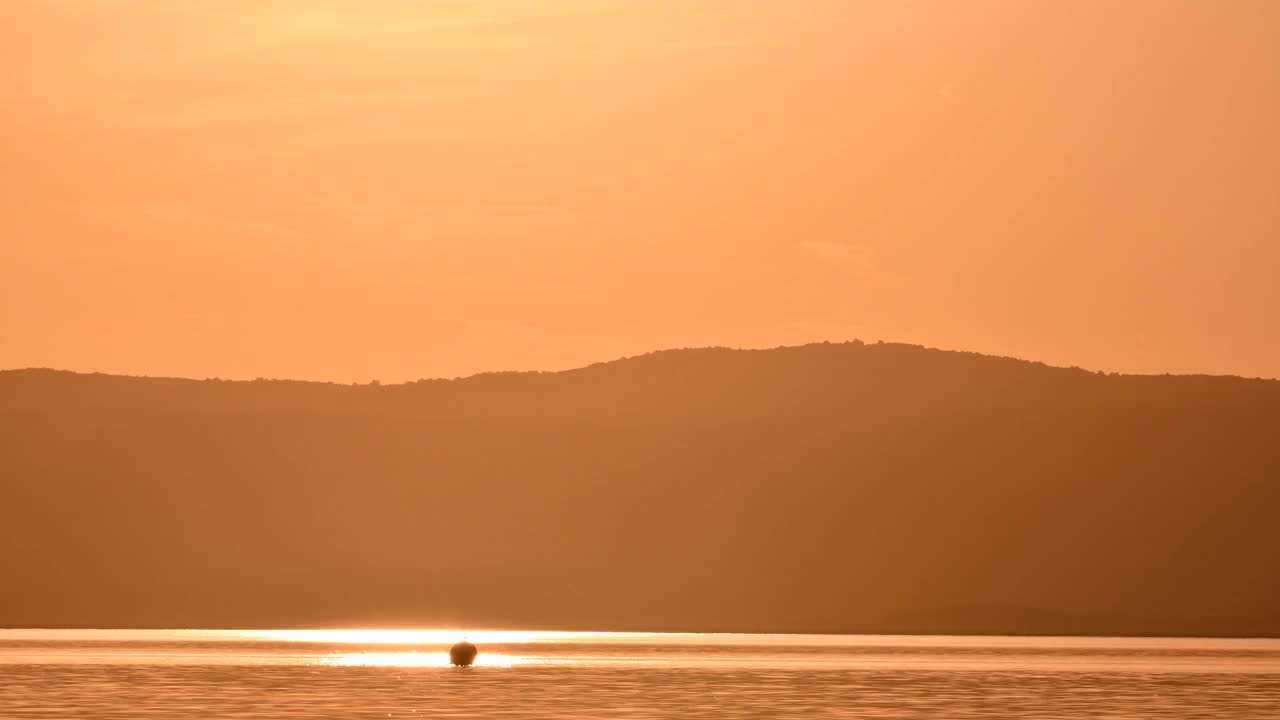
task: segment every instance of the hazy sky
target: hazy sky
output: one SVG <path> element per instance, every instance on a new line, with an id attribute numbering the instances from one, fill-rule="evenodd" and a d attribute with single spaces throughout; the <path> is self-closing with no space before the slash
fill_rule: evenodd
<path id="1" fill-rule="evenodd" d="M 144 374 L 388 381 L 498 369 L 554 369 L 672 346 L 764 346 L 830 339 L 898 340 L 1112 370 L 1280 376 L 1280 8 L 1276 0 L 923 1 L 771 0 L 0 0 L 0 367 L 38 366 Z"/>

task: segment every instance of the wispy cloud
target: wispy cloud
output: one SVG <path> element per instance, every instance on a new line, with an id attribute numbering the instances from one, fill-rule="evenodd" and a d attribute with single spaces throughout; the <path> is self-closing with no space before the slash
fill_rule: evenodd
<path id="1" fill-rule="evenodd" d="M 309 239 L 308 233 L 276 222 L 252 218 L 234 216 L 190 204 L 166 202 L 138 202 L 134 203 L 100 203 L 67 205 L 66 211 L 98 218 L 115 218 L 130 222 L 149 222 L 197 230 L 201 233 L 181 234 L 174 237 L 200 237 L 207 233 L 228 239 L 264 241 L 282 245 L 293 245 Z"/>
<path id="2" fill-rule="evenodd" d="M 877 288 L 901 284 L 903 277 L 884 268 L 879 259 L 879 252 L 871 246 L 826 241 L 805 241 L 801 245 L 804 251 L 865 286 Z"/>

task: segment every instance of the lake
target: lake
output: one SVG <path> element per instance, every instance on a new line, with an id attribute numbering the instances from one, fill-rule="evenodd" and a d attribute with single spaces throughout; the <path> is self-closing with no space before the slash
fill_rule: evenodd
<path id="1" fill-rule="evenodd" d="M 592 633 L 489 631 L 464 633 L 481 648 L 475 668 L 451 668 L 447 662 L 447 647 L 465 635 L 459 631 L 404 631 L 0 630 L 0 717 L 5 718 L 569 718 L 966 718 L 1280 719 L 1280 640 Z"/>

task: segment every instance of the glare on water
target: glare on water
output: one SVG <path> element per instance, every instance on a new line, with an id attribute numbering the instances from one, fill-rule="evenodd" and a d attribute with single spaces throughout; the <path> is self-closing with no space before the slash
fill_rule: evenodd
<path id="1" fill-rule="evenodd" d="M 338 666 L 428 668 L 439 668 L 452 667 L 448 652 L 359 652 L 357 653 L 338 653 L 321 657 L 318 662 L 325 665 Z M 500 654 L 488 653 L 477 657 L 473 667 L 492 667 L 507 668 L 539 662 L 538 658 L 504 653 Z"/>

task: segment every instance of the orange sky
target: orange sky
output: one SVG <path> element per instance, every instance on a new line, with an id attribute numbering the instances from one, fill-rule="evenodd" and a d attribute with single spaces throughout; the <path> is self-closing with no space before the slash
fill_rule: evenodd
<path id="1" fill-rule="evenodd" d="M 562 368 L 660 348 L 705 345 L 763 346 L 829 339 L 899 340 L 1121 371 L 1280 374 L 1280 1 L 1127 0 L 1007 2 L 788 0 L 0 0 L 0 367 L 38 366 L 143 374 L 390 381 L 498 369 Z"/>

